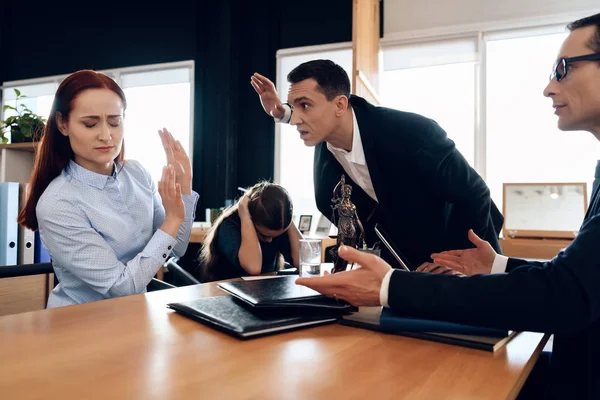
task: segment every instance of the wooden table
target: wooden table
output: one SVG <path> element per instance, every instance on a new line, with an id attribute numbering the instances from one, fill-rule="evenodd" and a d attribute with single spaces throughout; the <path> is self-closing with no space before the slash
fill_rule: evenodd
<path id="1" fill-rule="evenodd" d="M 186 287 L 61 308 L 0 317 L 0 397 L 4 399 L 165 399 L 231 398 L 272 399 L 362 399 L 366 398 L 415 399 L 494 399 L 515 398 L 547 339 L 546 335 L 522 332 L 503 349 L 494 353 L 385 334 L 335 324 L 242 341 L 183 317 L 166 308 L 165 303 L 223 294 L 214 283 Z"/>

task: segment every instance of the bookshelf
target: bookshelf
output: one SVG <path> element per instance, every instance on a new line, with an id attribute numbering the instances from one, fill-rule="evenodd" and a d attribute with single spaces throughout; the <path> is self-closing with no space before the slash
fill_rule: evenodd
<path id="1" fill-rule="evenodd" d="M 17 144 L 0 144 L 0 182 L 13 182 L 26 183 L 29 181 L 33 167 L 35 158 L 35 151 L 39 143 L 19 143 Z"/>
<path id="2" fill-rule="evenodd" d="M 13 143 L 5 144 L 0 144 L 0 149 L 6 149 L 18 151 L 22 151 L 34 153 L 37 148 L 39 143 L 37 142 L 32 142 L 28 143 L 21 143 L 11 144 Z"/>
<path id="3" fill-rule="evenodd" d="M 52 275 L 40 275 L 38 276 L 30 276 L 0 279 L 0 315 L 5 315 L 44 309 L 46 304 L 53 277 Z M 39 143 L 19 143 L 17 144 L 0 144 L 0 182 L 17 182 L 24 185 L 29 182 L 35 159 L 35 152 Z"/>

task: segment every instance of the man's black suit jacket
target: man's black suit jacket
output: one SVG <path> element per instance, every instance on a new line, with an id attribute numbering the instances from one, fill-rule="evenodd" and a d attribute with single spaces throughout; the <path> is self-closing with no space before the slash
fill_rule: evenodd
<path id="1" fill-rule="evenodd" d="M 397 271 L 392 274 L 389 290 L 389 303 L 391 308 L 405 315 L 521 331 L 535 331 L 555 334 L 551 362 L 551 378 L 548 396 L 559 399 L 600 399 L 600 256 L 600 191 L 596 190 L 592 197 L 592 201 L 578 235 L 570 245 L 549 262 L 540 263 L 510 258 L 507 265 L 507 273 L 466 277 L 445 276 Z"/>
<path id="2" fill-rule="evenodd" d="M 351 200 L 357 207 L 358 215 L 365 228 L 367 244 L 372 245 L 377 239 L 373 231 L 374 224 L 379 223 L 409 263 L 413 269 L 429 259 L 432 253 L 447 250 L 473 247 L 467 237 L 468 230 L 472 229 L 500 252 L 498 237 L 504 219 L 490 198 L 490 192 L 486 184 L 455 147 L 454 143 L 437 123 L 420 115 L 374 106 L 358 96 L 351 96 L 350 102 L 357 119 L 366 162 L 378 202 L 369 197 L 345 172 L 343 168 L 328 149 L 325 142 L 316 146 L 314 160 L 314 180 L 316 204 L 321 213 L 331 219 L 332 215 L 331 201 L 334 188 L 343 173 L 353 188 Z M 382 257 L 395 266 L 400 267 L 387 252 L 383 250 Z"/>

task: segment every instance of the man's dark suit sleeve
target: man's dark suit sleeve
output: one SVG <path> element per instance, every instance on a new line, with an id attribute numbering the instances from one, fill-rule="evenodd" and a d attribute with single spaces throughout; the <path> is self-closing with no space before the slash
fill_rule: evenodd
<path id="1" fill-rule="evenodd" d="M 506 329 L 561 333 L 578 332 L 600 318 L 600 259 L 596 251 L 600 234 L 600 215 L 586 220 L 572 244 L 551 261 L 542 266 L 525 264 L 506 274 L 465 277 L 423 274 L 411 272 L 395 271 L 391 276 L 388 299 L 391 308 L 404 315 Z"/>
<path id="2" fill-rule="evenodd" d="M 452 203 L 448 218 L 448 240 L 452 241 L 451 248 L 458 248 L 473 247 L 467 237 L 468 230 L 473 229 L 477 235 L 491 242 L 498 252 L 500 247 L 497 243 L 497 232 L 490 219 L 490 213 L 492 205 L 489 188 L 480 176 L 468 163 L 456 148 L 454 142 L 448 138 L 446 133 L 435 121 L 429 121 L 421 135 L 414 137 L 415 149 L 414 156 L 415 172 L 420 175 L 422 180 L 433 196 L 438 196 L 448 203 Z"/>
<path id="3" fill-rule="evenodd" d="M 510 272 L 516 269 L 521 267 L 526 268 L 539 268 L 543 267 L 547 264 L 543 262 L 531 261 L 510 257 L 508 260 L 506 268 L 506 272 Z"/>

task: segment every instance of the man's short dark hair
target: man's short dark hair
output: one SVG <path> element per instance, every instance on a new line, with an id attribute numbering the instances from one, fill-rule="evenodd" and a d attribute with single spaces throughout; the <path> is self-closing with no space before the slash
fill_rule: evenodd
<path id="1" fill-rule="evenodd" d="M 340 95 L 350 97 L 351 86 L 348 76 L 342 67 L 330 60 L 314 60 L 304 63 L 295 68 L 288 74 L 287 79 L 289 83 L 294 84 L 304 80 L 312 78 L 318 83 L 318 89 L 324 94 L 328 101 L 332 101 L 336 97 Z"/>
<path id="2" fill-rule="evenodd" d="M 573 31 L 577 29 L 586 27 L 591 26 L 595 26 L 595 33 L 590 41 L 587 45 L 595 52 L 600 52 L 600 13 L 584 18 L 580 19 L 569 24 L 566 28 L 570 31 Z"/>

